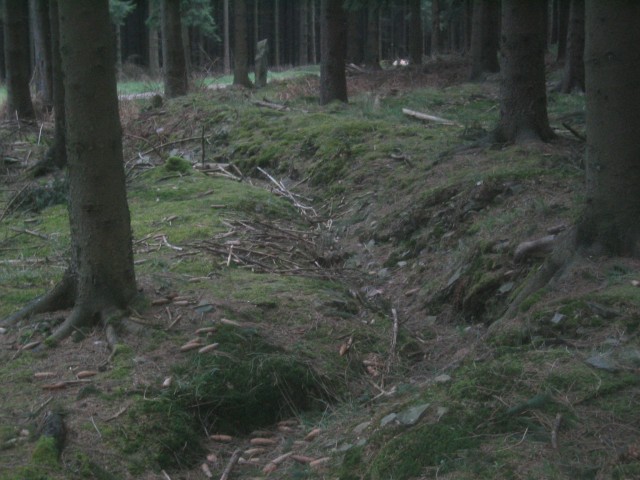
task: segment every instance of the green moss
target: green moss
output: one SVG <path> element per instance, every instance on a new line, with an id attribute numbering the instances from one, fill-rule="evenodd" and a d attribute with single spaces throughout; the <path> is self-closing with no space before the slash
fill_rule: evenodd
<path id="1" fill-rule="evenodd" d="M 38 440 L 32 453 L 32 460 L 35 465 L 43 467 L 55 467 L 59 466 L 59 451 L 57 447 L 55 438 L 43 435 Z"/>
<path id="2" fill-rule="evenodd" d="M 353 447 L 345 453 L 344 457 L 337 472 L 339 480 L 358 480 L 363 477 L 357 473 L 362 471 L 364 466 L 363 461 L 363 447 Z"/>
<path id="3" fill-rule="evenodd" d="M 164 169 L 169 172 L 187 173 L 192 170 L 192 166 L 190 162 L 181 157 L 175 156 L 170 156 L 166 161 L 164 165 Z"/>

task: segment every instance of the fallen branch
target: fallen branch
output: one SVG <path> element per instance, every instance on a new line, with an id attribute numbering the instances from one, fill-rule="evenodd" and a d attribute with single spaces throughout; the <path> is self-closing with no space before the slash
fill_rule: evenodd
<path id="1" fill-rule="evenodd" d="M 220 480 L 228 480 L 230 474 L 234 467 L 237 463 L 239 459 L 241 454 L 241 450 L 237 448 L 233 453 L 227 465 L 220 478 Z"/>
<path id="2" fill-rule="evenodd" d="M 442 124 L 444 125 L 461 126 L 455 122 L 451 120 L 445 119 L 441 117 L 435 116 L 420 112 L 404 108 L 403 107 L 402 113 L 406 115 L 423 121 L 427 121 Z"/>
<path id="3" fill-rule="evenodd" d="M 583 142 L 587 142 L 587 138 L 583 135 L 581 134 L 567 123 L 563 121 L 562 125 L 571 133 L 577 138 Z"/>
<path id="4" fill-rule="evenodd" d="M 286 106 L 266 101 L 260 100 L 253 100 L 255 101 L 251 102 L 260 107 L 263 107 L 273 109 L 279 111 L 287 111 L 290 109 Z"/>
<path id="5" fill-rule="evenodd" d="M 275 185 L 277 189 L 275 193 L 287 198 L 293 203 L 294 207 L 298 208 L 303 216 L 307 217 L 310 211 L 313 217 L 317 217 L 317 214 L 313 207 L 306 206 L 302 204 L 296 199 L 296 195 L 291 192 L 285 187 L 283 183 L 278 181 L 263 169 L 261 167 L 257 167 L 257 170 L 261 172 L 264 175 Z"/>

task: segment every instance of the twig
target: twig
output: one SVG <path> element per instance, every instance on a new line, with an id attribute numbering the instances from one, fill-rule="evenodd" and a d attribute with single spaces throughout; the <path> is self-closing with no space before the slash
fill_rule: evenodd
<path id="1" fill-rule="evenodd" d="M 567 123 L 563 121 L 562 125 L 571 133 L 577 138 L 582 141 L 586 143 L 587 139 L 584 135 L 581 134 Z"/>
<path id="2" fill-rule="evenodd" d="M 180 247 L 170 244 L 167 239 L 163 234 L 162 238 L 163 244 L 168 247 L 174 250 L 178 251 L 182 251 L 183 249 L 184 248 Z"/>
<path id="3" fill-rule="evenodd" d="M 296 208 L 298 208 L 303 216 L 307 217 L 307 212 L 310 211 L 314 217 L 317 217 L 317 214 L 313 207 L 309 207 L 302 204 L 296 199 L 296 195 L 289 191 L 282 183 L 278 181 L 272 176 L 263 169 L 261 167 L 257 167 L 257 170 L 267 177 L 277 188 L 276 192 L 290 200 Z"/>
<path id="4" fill-rule="evenodd" d="M 393 362 L 395 358 L 395 354 L 399 325 L 398 317 L 396 309 L 392 307 L 391 311 L 393 318 L 393 326 L 391 343 L 390 348 L 389 356 L 387 364 L 387 372 L 389 371 Z"/>
<path id="5" fill-rule="evenodd" d="M 440 117 L 435 116 L 416 111 L 405 108 L 403 108 L 402 113 L 408 116 L 421 120 L 425 121 L 429 121 L 445 125 L 460 126 L 456 122 Z"/>
<path id="6" fill-rule="evenodd" d="M 123 407 L 123 408 L 113 415 L 105 420 L 105 422 L 109 422 L 113 420 L 118 418 L 120 416 L 127 410 L 128 406 Z"/>
<path id="7" fill-rule="evenodd" d="M 165 470 L 162 470 L 161 472 L 163 475 L 165 479 L 166 480 L 171 480 L 171 477 L 167 474 Z"/>
<path id="8" fill-rule="evenodd" d="M 237 448 L 233 453 L 227 465 L 220 478 L 220 480 L 228 480 L 228 478 L 232 470 L 237 463 L 239 459 L 241 454 L 241 450 Z"/>
<path id="9" fill-rule="evenodd" d="M 27 183 L 15 194 L 7 204 L 4 210 L 0 216 L 0 222 L 2 221 L 9 211 L 13 205 L 17 198 L 19 198 L 22 193 L 26 188 L 30 186 L 30 185 L 31 184 Z"/>
<path id="10" fill-rule="evenodd" d="M 102 439 L 102 435 L 95 422 L 93 416 L 90 417 L 91 423 L 92 423 L 100 438 L 101 439 Z"/>
<path id="11" fill-rule="evenodd" d="M 205 127 L 203 124 L 202 128 L 201 143 L 201 149 L 202 151 L 201 156 L 201 162 L 204 169 L 205 163 Z"/>
<path id="12" fill-rule="evenodd" d="M 11 226 L 10 230 L 15 232 L 18 233 L 31 235 L 45 240 L 49 240 L 49 238 L 47 235 L 36 232 L 32 230 L 26 229 L 20 229 L 12 227 Z"/>
<path id="13" fill-rule="evenodd" d="M 553 450 L 558 448 L 557 440 L 557 436 L 558 430 L 559 429 L 562 418 L 562 414 L 561 413 L 557 413 L 553 425 L 551 433 L 551 442 Z"/>

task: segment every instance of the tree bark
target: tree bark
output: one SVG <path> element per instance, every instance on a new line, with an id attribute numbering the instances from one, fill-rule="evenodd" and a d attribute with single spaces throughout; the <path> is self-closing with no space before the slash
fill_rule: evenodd
<path id="1" fill-rule="evenodd" d="M 309 0 L 301 0 L 299 9 L 300 15 L 300 22 L 299 61 L 299 65 L 307 65 L 309 62 L 308 48 L 309 44 L 309 33 L 308 10 L 308 6 Z"/>
<path id="2" fill-rule="evenodd" d="M 423 41 L 421 5 L 421 0 L 410 0 L 410 7 L 411 15 L 409 39 L 410 44 L 409 47 L 411 64 L 417 66 L 422 65 L 423 47 L 422 49 Z"/>
<path id="3" fill-rule="evenodd" d="M 640 155 L 638 140 L 640 123 L 640 56 L 637 49 L 640 44 L 640 3 L 623 0 L 608 1 L 586 0 L 586 38 L 585 55 L 587 102 L 586 210 L 578 228 L 578 245 L 595 248 L 596 252 L 617 255 L 637 257 L 640 253 Z"/>
<path id="4" fill-rule="evenodd" d="M 548 141 L 554 137 L 548 121 L 545 77 L 544 55 L 545 49 L 545 17 L 546 3 L 535 0 L 510 0 L 502 2 L 502 32 L 501 65 L 502 76 L 500 110 L 500 119 L 495 134 L 497 142 L 516 142 L 534 140 Z"/>
<path id="5" fill-rule="evenodd" d="M 484 72 L 495 72 L 499 71 L 498 55 L 500 24 L 499 20 L 500 16 L 500 6 L 498 1 L 494 0 L 475 0 L 473 5 L 472 24 L 472 34 L 470 52 L 472 64 L 470 80 L 479 80 Z"/>
<path id="6" fill-rule="evenodd" d="M 567 39 L 567 53 L 564 66 L 563 79 L 560 88 L 561 93 L 570 93 L 575 90 L 585 92 L 585 76 L 584 55 L 585 33 L 585 9 L 584 0 L 571 0 L 569 22 L 569 29 Z"/>
<path id="7" fill-rule="evenodd" d="M 432 0 L 432 17 L 431 40 L 431 56 L 436 56 L 440 51 L 440 0 Z"/>
<path id="8" fill-rule="evenodd" d="M 279 0 L 275 0 L 274 11 L 274 30 L 275 28 L 274 37 L 275 66 L 280 67 L 281 62 L 280 41 L 281 43 L 280 26 L 280 4 Z"/>
<path id="9" fill-rule="evenodd" d="M 11 118 L 28 119 L 36 118 L 30 93 L 29 80 L 29 35 L 29 14 L 28 3 L 24 0 L 4 0 L 4 39 L 7 97 L 7 109 Z"/>
<path id="10" fill-rule="evenodd" d="M 321 7 L 321 63 L 320 86 L 320 104 L 324 105 L 334 100 L 338 100 L 346 103 L 348 99 L 347 94 L 345 64 L 346 50 L 346 13 L 343 8 L 341 0 L 322 0 Z"/>
<path id="11" fill-rule="evenodd" d="M 252 85 L 248 75 L 249 69 L 247 19 L 246 0 L 236 0 L 234 4 L 234 75 L 233 84 L 251 88 Z"/>
<path id="12" fill-rule="evenodd" d="M 367 5 L 367 31 L 366 48 L 364 56 L 364 62 L 366 67 L 375 70 L 380 70 L 381 68 L 380 64 L 379 45 L 379 15 L 380 7 L 375 3 Z"/>
<path id="13" fill-rule="evenodd" d="M 51 34 L 49 16 L 49 0 L 31 0 L 31 4 L 33 23 L 33 32 L 34 58 L 35 67 L 34 72 L 36 91 L 39 98 L 48 109 L 52 108 L 53 100 L 51 54 Z"/>
<path id="14" fill-rule="evenodd" d="M 570 0 L 558 0 L 557 7 L 557 49 L 556 62 L 562 62 L 566 59 L 568 26 L 569 20 Z"/>
<path id="15" fill-rule="evenodd" d="M 164 82 L 164 87 L 165 95 L 170 98 L 186 95 L 188 91 L 188 80 L 182 40 L 182 32 L 180 16 L 180 0 L 162 0 L 162 27 Z"/>
<path id="16" fill-rule="evenodd" d="M 224 39 L 223 43 L 224 53 L 224 73 L 228 75 L 231 73 L 231 67 L 230 28 L 229 5 L 229 0 L 224 0 L 223 7 L 223 23 Z"/>

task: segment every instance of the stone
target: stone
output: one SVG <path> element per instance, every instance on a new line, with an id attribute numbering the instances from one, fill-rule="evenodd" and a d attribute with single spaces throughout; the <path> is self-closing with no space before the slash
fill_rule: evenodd
<path id="1" fill-rule="evenodd" d="M 404 410 L 398 414 L 397 419 L 401 424 L 409 426 L 414 425 L 417 423 L 429 406 L 431 404 L 421 404 L 414 406 L 410 407 Z"/>
<path id="2" fill-rule="evenodd" d="M 381 419 L 380 424 L 381 427 L 383 427 L 396 420 L 396 419 L 398 415 L 395 413 L 390 413 Z"/>
<path id="3" fill-rule="evenodd" d="M 437 383 L 446 383 L 452 380 L 451 376 L 447 374 L 441 374 L 433 379 L 434 382 Z"/>
<path id="4" fill-rule="evenodd" d="M 371 421 L 367 421 L 362 423 L 361 423 L 354 428 L 353 431 L 354 434 L 359 435 L 363 433 L 371 424 Z"/>

